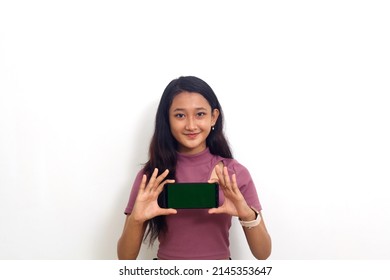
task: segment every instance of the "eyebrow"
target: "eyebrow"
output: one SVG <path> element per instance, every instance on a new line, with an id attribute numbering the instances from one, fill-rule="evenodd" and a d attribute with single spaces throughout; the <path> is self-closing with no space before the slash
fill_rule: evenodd
<path id="1" fill-rule="evenodd" d="M 175 108 L 173 111 L 173 112 L 178 111 L 186 111 L 186 109 L 182 108 Z M 208 110 L 206 108 L 202 107 L 198 107 L 194 109 L 198 111 L 199 110 Z"/>

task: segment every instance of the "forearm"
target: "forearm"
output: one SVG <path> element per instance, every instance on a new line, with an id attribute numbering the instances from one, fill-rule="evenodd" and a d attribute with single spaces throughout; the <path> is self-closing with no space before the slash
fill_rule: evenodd
<path id="1" fill-rule="evenodd" d="M 260 224 L 252 228 L 247 228 L 243 227 L 246 238 L 251 251 L 253 255 L 256 259 L 266 259 L 270 256 L 272 247 L 271 240 L 264 223 L 263 219 L 262 218 Z M 258 214 L 261 215 L 261 213 Z"/>
<path id="2" fill-rule="evenodd" d="M 146 222 L 138 222 L 134 220 L 131 214 L 127 216 L 124 229 L 122 234 L 118 242 L 117 251 L 118 259 L 124 259 L 133 260 L 137 258 L 142 242 L 144 235 L 146 227 Z"/>

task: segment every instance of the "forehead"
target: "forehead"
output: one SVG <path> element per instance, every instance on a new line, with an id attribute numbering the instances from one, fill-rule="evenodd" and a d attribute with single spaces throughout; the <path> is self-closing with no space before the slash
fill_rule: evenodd
<path id="1" fill-rule="evenodd" d="M 211 107 L 208 101 L 201 94 L 194 92 L 189 92 L 185 91 L 180 93 L 175 96 L 173 100 L 171 105 L 170 110 L 174 110 L 183 109 L 183 110 L 190 109 L 201 109 L 199 108 L 207 109 L 211 109 Z"/>

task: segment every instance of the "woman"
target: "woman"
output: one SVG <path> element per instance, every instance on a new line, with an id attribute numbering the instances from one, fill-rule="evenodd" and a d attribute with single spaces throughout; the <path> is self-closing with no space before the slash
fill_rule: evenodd
<path id="1" fill-rule="evenodd" d="M 247 169 L 233 158 L 230 148 L 223 132 L 223 118 L 222 109 L 214 92 L 207 83 L 197 77 L 187 76 L 172 80 L 163 92 L 156 114 L 155 127 L 149 150 L 149 159 L 142 170 L 137 174 L 125 212 L 127 216 L 123 232 L 118 242 L 118 259 L 136 259 L 143 240 L 149 236 L 151 244 L 157 237 L 159 241 L 158 259 L 230 259 L 229 240 L 229 232 L 232 216 L 238 217 L 243 228 L 250 250 L 256 259 L 267 259 L 271 252 L 271 240 L 261 215 L 261 207 L 254 184 Z M 169 209 L 161 208 L 158 202 L 159 195 L 163 190 L 165 184 L 175 182 L 218 182 L 220 203 L 218 208 L 204 209 Z"/>

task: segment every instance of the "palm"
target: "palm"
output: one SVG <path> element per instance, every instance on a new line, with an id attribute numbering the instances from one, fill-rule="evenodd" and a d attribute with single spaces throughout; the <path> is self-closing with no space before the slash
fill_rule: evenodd
<path id="1" fill-rule="evenodd" d="M 149 219 L 156 216 L 161 215 L 160 213 L 162 209 L 158 204 L 157 201 L 158 195 L 150 194 L 149 192 L 143 191 L 140 190 L 136 203 L 134 207 L 134 211 L 135 213 L 139 213 L 146 217 L 145 218 L 145 219 Z"/>
<path id="2" fill-rule="evenodd" d="M 226 166 L 222 171 L 217 164 L 216 169 L 216 173 L 218 177 L 218 181 L 221 188 L 223 192 L 225 199 L 223 203 L 220 207 L 216 208 L 210 210 L 209 213 L 223 213 L 228 214 L 234 216 L 240 216 L 243 212 L 247 206 L 246 202 L 238 187 L 235 174 L 233 174 L 231 180 L 229 175 Z"/>
<path id="3" fill-rule="evenodd" d="M 175 214 L 177 210 L 171 209 L 164 209 L 159 206 L 157 200 L 159 195 L 162 191 L 165 184 L 169 182 L 174 182 L 174 180 L 164 180 L 168 173 L 168 170 L 167 170 L 159 176 L 157 177 L 158 170 L 156 168 L 146 186 L 146 176 L 144 175 L 142 180 L 132 213 L 136 218 L 138 220 L 145 221 L 153 218 L 160 215 L 164 215 Z"/>
<path id="4" fill-rule="evenodd" d="M 232 216 L 238 216 L 238 214 L 235 206 L 233 202 L 225 195 L 225 199 L 222 205 L 219 207 L 223 212 Z"/>

